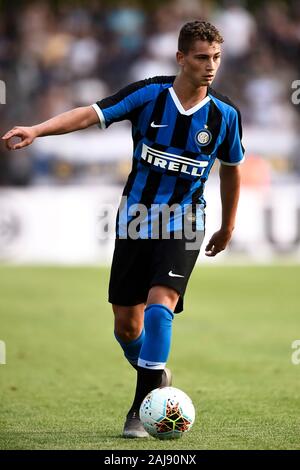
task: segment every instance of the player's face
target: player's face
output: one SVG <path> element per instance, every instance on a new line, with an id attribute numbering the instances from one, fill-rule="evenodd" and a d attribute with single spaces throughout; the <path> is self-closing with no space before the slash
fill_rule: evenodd
<path id="1" fill-rule="evenodd" d="M 177 61 L 181 68 L 181 74 L 193 83 L 196 87 L 203 86 L 209 86 L 212 82 L 220 65 L 221 55 L 221 45 L 216 42 L 210 43 L 206 41 L 197 40 L 192 45 L 187 54 L 181 52 L 177 52 Z"/>

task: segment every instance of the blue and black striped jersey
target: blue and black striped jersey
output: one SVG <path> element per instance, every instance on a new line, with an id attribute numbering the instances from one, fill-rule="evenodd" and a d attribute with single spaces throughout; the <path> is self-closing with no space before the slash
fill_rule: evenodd
<path id="1" fill-rule="evenodd" d="M 112 96 L 104 99 L 92 105 L 99 116 L 101 128 L 105 128 L 115 122 L 128 119 L 132 124 L 132 135 L 134 146 L 132 168 L 123 192 L 127 199 L 126 207 L 120 206 L 117 219 L 117 235 L 121 234 L 132 217 L 129 213 L 131 205 L 142 204 L 150 211 L 152 205 L 163 204 L 184 206 L 199 204 L 205 206 L 203 194 L 204 185 L 216 158 L 226 165 L 236 165 L 242 162 L 244 155 L 244 150 L 241 142 L 242 134 L 240 113 L 229 99 L 215 92 L 212 88 L 208 88 L 207 96 L 199 103 L 189 110 L 184 110 L 172 86 L 176 76 L 168 77 L 162 76 L 144 80 L 131 84 Z M 147 238 L 149 227 L 141 227 L 141 237 Z M 169 231 L 176 230 L 175 218 L 170 224 Z"/>

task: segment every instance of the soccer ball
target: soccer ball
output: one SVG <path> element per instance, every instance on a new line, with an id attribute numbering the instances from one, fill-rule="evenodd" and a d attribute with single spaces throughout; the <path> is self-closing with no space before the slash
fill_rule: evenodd
<path id="1" fill-rule="evenodd" d="M 192 401 L 186 393 L 179 389 L 172 387 L 162 387 L 151 391 L 142 402 L 139 413 L 141 422 L 148 433 L 152 436 L 161 439 L 174 439 L 182 437 L 182 435 L 191 429 L 195 419 L 195 410 Z"/>

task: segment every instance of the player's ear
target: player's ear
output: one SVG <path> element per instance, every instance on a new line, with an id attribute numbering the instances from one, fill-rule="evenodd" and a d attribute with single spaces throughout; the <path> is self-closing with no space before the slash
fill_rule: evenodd
<path id="1" fill-rule="evenodd" d="M 176 56 L 177 63 L 181 66 L 185 65 L 184 64 L 184 56 L 183 52 L 179 51 L 177 51 Z"/>

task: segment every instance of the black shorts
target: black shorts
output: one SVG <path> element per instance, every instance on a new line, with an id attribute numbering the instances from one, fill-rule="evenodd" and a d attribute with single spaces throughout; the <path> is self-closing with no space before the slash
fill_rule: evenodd
<path id="1" fill-rule="evenodd" d="M 179 293 L 180 296 L 174 312 L 179 314 L 183 309 L 183 299 L 189 278 L 196 262 L 204 236 L 204 232 L 200 232 L 199 237 L 200 241 L 197 245 L 196 249 L 187 249 L 186 239 L 164 239 L 160 240 L 152 239 L 116 239 L 111 271 L 109 287 L 109 302 L 117 305 L 126 306 L 131 306 L 146 302 L 150 288 L 156 285 L 162 285 L 172 288 Z"/>

